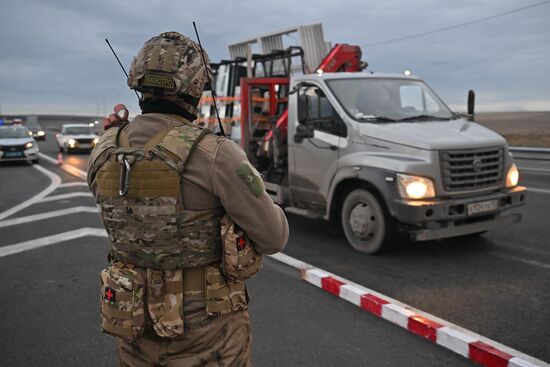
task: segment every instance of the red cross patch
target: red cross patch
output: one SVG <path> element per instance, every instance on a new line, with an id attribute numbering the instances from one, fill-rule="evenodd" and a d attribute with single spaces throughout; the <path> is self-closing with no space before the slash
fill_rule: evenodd
<path id="1" fill-rule="evenodd" d="M 105 288 L 104 297 L 105 301 L 108 302 L 112 303 L 115 302 L 116 298 L 116 292 L 114 289 L 107 287 Z"/>
<path id="2" fill-rule="evenodd" d="M 236 241 L 237 249 L 239 251 L 243 250 L 245 246 L 246 242 L 244 236 L 240 236 L 242 237 L 238 237 Z"/>

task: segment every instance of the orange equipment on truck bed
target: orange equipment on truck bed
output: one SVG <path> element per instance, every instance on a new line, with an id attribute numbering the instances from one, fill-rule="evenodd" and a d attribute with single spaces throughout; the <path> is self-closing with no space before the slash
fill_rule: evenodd
<path id="1" fill-rule="evenodd" d="M 241 78 L 240 82 L 241 104 L 241 146 L 254 165 L 268 176 L 278 175 L 281 181 L 285 178 L 287 143 L 288 119 L 288 101 L 290 74 L 285 77 L 279 77 Z M 366 63 L 361 61 L 361 47 L 345 44 L 336 44 L 315 70 L 319 73 L 326 72 L 357 72 L 366 67 Z M 263 97 L 269 101 L 260 111 L 255 111 L 252 88 L 264 91 Z M 261 118 L 260 114 L 268 117 L 268 124 L 258 124 Z M 270 177 L 272 181 L 277 181 L 277 178 Z M 264 59 L 269 55 L 263 55 Z"/>

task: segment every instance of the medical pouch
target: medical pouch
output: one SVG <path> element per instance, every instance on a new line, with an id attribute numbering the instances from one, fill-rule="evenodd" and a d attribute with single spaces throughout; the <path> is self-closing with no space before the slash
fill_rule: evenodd
<path id="1" fill-rule="evenodd" d="M 227 282 L 219 267 L 215 266 L 208 266 L 205 273 L 206 289 L 206 310 L 209 315 L 214 316 L 220 316 L 235 311 L 247 309 L 248 303 L 248 299 L 244 282 L 239 282 L 233 283 Z"/>
<path id="2" fill-rule="evenodd" d="M 261 269 L 262 263 L 262 255 L 255 250 L 252 242 L 244 232 L 235 223 L 229 216 L 225 215 L 221 220 L 221 232 L 223 251 L 223 257 L 221 267 L 223 273 L 228 282 L 242 282 L 252 277 Z"/>
<path id="3" fill-rule="evenodd" d="M 113 265 L 101 271 L 100 275 L 101 279 L 100 297 L 101 309 L 101 327 L 103 332 L 114 337 L 119 338 L 127 342 L 132 342 L 142 334 L 146 323 L 146 316 L 144 308 L 144 301 L 146 289 L 146 275 L 144 270 L 123 264 L 118 262 Z"/>
<path id="4" fill-rule="evenodd" d="M 147 269 L 147 285 L 148 289 L 147 298 L 147 307 L 154 331 L 158 336 L 168 338 L 173 338 L 184 334 L 183 307 L 183 270 L 163 270 Z"/>

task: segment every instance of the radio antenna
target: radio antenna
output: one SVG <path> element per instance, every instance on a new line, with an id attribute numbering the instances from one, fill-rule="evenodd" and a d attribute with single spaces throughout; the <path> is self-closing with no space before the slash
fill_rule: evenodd
<path id="1" fill-rule="evenodd" d="M 211 91 L 214 107 L 220 130 L 221 134 L 225 137 L 225 132 L 219 116 L 219 112 L 217 106 L 215 89 L 212 83 L 212 79 L 210 77 L 210 81 Z M 196 25 L 195 21 L 192 21 L 193 25 L 199 46 L 200 48 L 201 54 L 205 68 L 206 69 L 208 69 L 204 55 L 204 51 L 201 43 L 198 31 Z"/>
<path id="2" fill-rule="evenodd" d="M 105 41 L 108 45 L 113 54 L 116 59 L 122 70 L 126 76 L 126 78 L 128 78 L 128 74 L 125 69 L 117 55 L 110 43 L 108 39 L 106 37 Z M 136 95 L 139 101 L 141 102 L 141 98 L 135 89 L 134 92 Z"/>

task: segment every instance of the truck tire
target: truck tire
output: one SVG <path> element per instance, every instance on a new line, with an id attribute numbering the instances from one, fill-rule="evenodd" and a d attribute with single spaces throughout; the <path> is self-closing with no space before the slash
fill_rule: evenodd
<path id="1" fill-rule="evenodd" d="M 341 218 L 343 231 L 350 245 L 357 251 L 369 254 L 374 254 L 382 250 L 387 247 L 388 239 L 388 235 L 391 231 L 393 226 L 384 208 L 373 194 L 364 189 L 355 189 L 347 195 L 342 206 Z"/>

